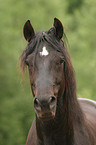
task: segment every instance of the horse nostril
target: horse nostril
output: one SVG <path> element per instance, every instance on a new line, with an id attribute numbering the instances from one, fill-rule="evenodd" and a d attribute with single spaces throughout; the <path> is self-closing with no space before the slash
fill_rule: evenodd
<path id="1" fill-rule="evenodd" d="M 52 103 L 57 99 L 53 96 L 51 96 L 49 100 L 49 103 Z"/>
<path id="2" fill-rule="evenodd" d="M 54 108 L 56 104 L 56 97 L 55 96 L 51 96 L 48 102 L 49 102 L 50 109 Z"/>
<path id="3" fill-rule="evenodd" d="M 36 98 L 34 100 L 34 106 L 37 111 L 41 111 L 41 108 L 39 100 Z"/>

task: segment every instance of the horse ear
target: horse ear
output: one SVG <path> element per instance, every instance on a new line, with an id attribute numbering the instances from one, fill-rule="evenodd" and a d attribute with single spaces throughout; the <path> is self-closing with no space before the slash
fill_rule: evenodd
<path id="1" fill-rule="evenodd" d="M 33 28 L 30 22 L 30 20 L 27 20 L 24 25 L 23 28 L 23 34 L 25 38 L 29 43 L 30 41 L 35 35 L 34 29 Z"/>
<path id="2" fill-rule="evenodd" d="M 55 18 L 54 19 L 54 24 L 53 24 L 56 29 L 56 37 L 60 39 L 62 38 L 64 33 L 64 29 L 62 24 L 59 19 Z"/>

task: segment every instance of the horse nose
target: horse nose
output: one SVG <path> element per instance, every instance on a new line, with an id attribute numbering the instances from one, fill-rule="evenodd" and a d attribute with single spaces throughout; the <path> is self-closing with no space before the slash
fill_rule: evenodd
<path id="1" fill-rule="evenodd" d="M 55 107 L 56 103 L 56 97 L 55 96 L 51 96 L 49 99 L 48 103 L 51 110 L 52 109 Z"/>
<path id="2" fill-rule="evenodd" d="M 54 108 L 56 104 L 56 97 L 55 96 L 52 96 L 48 97 L 48 100 L 44 99 L 43 100 L 36 98 L 34 100 L 34 107 L 39 113 L 41 110 L 45 110 L 48 109 L 46 110 L 50 109 L 50 110 L 54 109 Z M 46 96 L 46 98 L 47 98 L 47 97 Z"/>
<path id="3" fill-rule="evenodd" d="M 34 107 L 37 111 L 41 111 L 41 104 L 38 98 L 35 98 L 34 101 Z"/>

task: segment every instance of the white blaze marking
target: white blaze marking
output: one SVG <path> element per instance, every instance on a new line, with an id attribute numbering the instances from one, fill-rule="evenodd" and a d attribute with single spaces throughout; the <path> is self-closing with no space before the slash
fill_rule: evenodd
<path id="1" fill-rule="evenodd" d="M 45 46 L 42 48 L 42 52 L 40 52 L 40 55 L 43 56 L 47 56 L 49 53 Z"/>

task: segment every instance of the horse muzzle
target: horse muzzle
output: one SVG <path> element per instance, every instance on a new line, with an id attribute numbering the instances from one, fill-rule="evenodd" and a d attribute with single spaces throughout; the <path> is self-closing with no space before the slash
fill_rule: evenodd
<path id="1" fill-rule="evenodd" d="M 41 97 L 39 96 L 34 98 L 34 105 L 35 111 L 37 115 L 38 118 L 43 121 L 47 121 L 53 119 L 55 117 L 56 109 L 56 104 L 57 100 L 56 102 L 56 97 L 52 95 L 49 96 L 49 95 L 45 97 Z"/>

